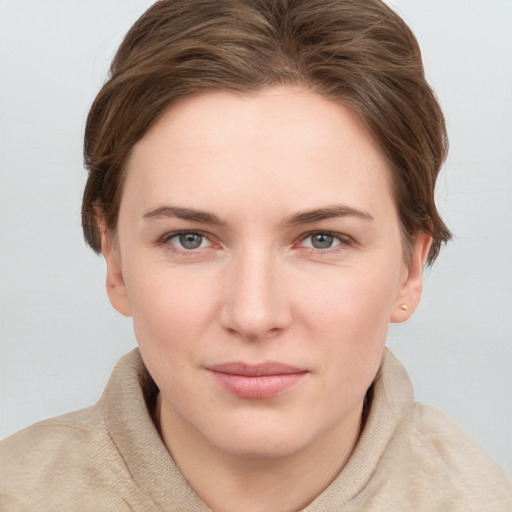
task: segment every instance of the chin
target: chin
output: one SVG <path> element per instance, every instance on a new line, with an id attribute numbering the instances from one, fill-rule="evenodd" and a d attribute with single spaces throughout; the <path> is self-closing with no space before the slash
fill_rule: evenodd
<path id="1" fill-rule="evenodd" d="M 292 443 L 288 440 L 273 440 L 253 438 L 240 440 L 236 442 L 227 442 L 217 447 L 222 451 L 234 457 L 248 459 L 271 460 L 286 458 L 300 451 L 303 446 L 299 443 Z"/>
<path id="2" fill-rule="evenodd" d="M 266 425 L 264 421 L 253 420 L 250 425 L 248 421 L 245 425 L 234 425 L 228 429 L 224 429 L 220 436 L 210 437 L 210 443 L 216 446 L 221 451 L 235 457 L 254 459 L 277 459 L 287 457 L 299 452 L 310 444 L 314 437 L 279 424 Z"/>

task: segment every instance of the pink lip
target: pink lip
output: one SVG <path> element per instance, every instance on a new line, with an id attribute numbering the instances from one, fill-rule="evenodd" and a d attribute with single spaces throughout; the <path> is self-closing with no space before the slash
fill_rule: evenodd
<path id="1" fill-rule="evenodd" d="M 242 398 L 259 399 L 264 399 L 273 397 L 283 392 L 298 383 L 309 372 L 302 369 L 276 362 L 272 362 L 255 365 L 250 365 L 238 362 L 215 365 L 207 368 L 222 387 L 234 395 Z"/>

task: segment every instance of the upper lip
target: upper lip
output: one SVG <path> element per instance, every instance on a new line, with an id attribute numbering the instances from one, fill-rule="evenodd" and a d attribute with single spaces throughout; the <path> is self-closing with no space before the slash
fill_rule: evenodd
<path id="1" fill-rule="evenodd" d="M 248 364 L 241 362 L 229 362 L 211 366 L 207 366 L 209 370 L 214 372 L 251 377 L 277 375 L 281 375 L 301 373 L 305 373 L 307 371 L 301 368 L 300 368 L 277 362 L 269 362 L 258 364 Z"/>

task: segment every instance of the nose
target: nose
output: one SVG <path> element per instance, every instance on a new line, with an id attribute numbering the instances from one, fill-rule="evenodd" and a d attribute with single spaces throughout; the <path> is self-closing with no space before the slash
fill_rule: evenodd
<path id="1" fill-rule="evenodd" d="M 221 323 L 224 328 L 247 341 L 256 341 L 275 336 L 284 331 L 291 321 L 291 310 L 286 286 L 282 271 L 276 259 L 263 251 L 252 251 L 235 259 L 230 266 L 223 293 L 224 300 L 222 304 Z"/>

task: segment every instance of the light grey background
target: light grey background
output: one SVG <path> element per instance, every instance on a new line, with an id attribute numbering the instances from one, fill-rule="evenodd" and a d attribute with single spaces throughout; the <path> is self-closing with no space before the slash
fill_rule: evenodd
<path id="1" fill-rule="evenodd" d="M 120 316 L 109 306 L 104 289 L 104 263 L 84 246 L 80 228 L 80 205 L 85 176 L 82 166 L 82 134 L 88 107 L 104 79 L 111 58 L 125 31 L 152 1 L 139 0 L 0 0 L 0 438 L 41 419 L 89 405 L 97 401 L 116 360 L 135 345 L 130 320 Z M 512 64 L 512 0 L 389 0 L 415 31 L 422 47 L 427 73 L 446 113 L 452 151 L 437 188 L 441 213 L 458 238 L 444 251 L 434 269 L 427 271 L 424 296 L 420 309 L 408 323 L 391 327 L 389 345 L 409 369 L 418 400 L 439 406 L 468 430 L 512 477 Z"/>

